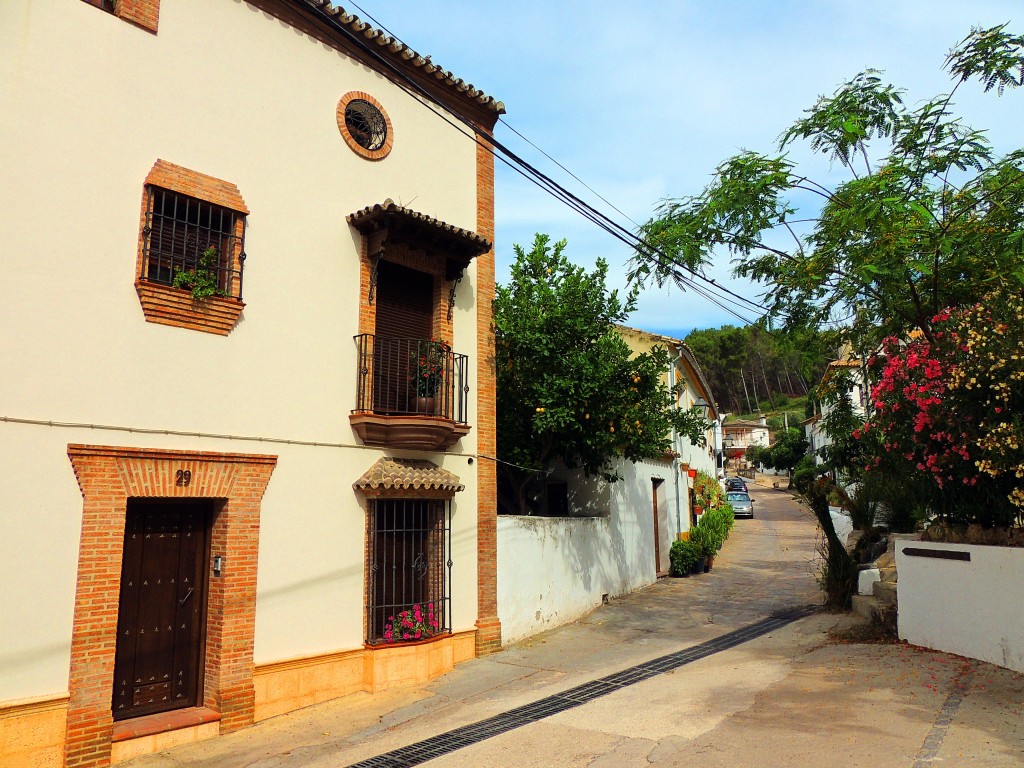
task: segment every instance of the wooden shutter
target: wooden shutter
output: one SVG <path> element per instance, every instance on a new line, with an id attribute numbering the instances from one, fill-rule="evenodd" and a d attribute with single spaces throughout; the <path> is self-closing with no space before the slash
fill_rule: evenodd
<path id="1" fill-rule="evenodd" d="M 429 274 L 382 260 L 378 267 L 378 278 L 376 300 L 376 335 L 385 337 L 430 340 L 433 330 L 433 277 Z"/>
<path id="2" fill-rule="evenodd" d="M 421 347 L 420 342 L 430 340 L 433 332 L 433 279 L 431 275 L 386 261 L 381 261 L 378 268 L 374 349 L 374 378 L 373 382 L 374 410 L 380 413 L 416 413 L 415 388 L 413 382 L 414 362 Z"/>

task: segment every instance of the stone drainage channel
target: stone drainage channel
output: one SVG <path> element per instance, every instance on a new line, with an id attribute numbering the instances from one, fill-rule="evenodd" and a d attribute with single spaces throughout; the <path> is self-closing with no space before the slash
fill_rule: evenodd
<path id="1" fill-rule="evenodd" d="M 409 768 L 565 711 L 614 692 L 693 662 L 736 647 L 812 614 L 817 609 L 810 605 L 773 616 L 722 635 L 714 639 L 589 682 L 498 715 L 353 764 L 348 768 Z"/>

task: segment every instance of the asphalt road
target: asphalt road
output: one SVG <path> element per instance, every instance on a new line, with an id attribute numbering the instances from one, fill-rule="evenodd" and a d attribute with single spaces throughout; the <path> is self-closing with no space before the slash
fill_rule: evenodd
<path id="1" fill-rule="evenodd" d="M 1024 766 L 1024 676 L 986 664 L 899 644 L 857 641 L 866 634 L 859 618 L 819 612 L 566 709 L 479 740 L 467 738 L 472 724 L 503 722 L 515 708 L 558 699 L 560 694 L 588 682 L 622 675 L 656 658 L 709 648 L 770 616 L 821 601 L 816 586 L 816 529 L 812 518 L 782 490 L 753 486 L 755 519 L 740 520 L 709 575 L 664 581 L 613 601 L 577 622 L 465 664 L 425 687 L 375 695 L 358 694 L 270 720 L 245 731 L 130 762 L 135 768 L 315 766 L 319 767 L 425 765 L 432 768 L 478 766 L 628 768 L 701 766 L 705 768 L 856 766 L 914 768 L 935 765 L 982 767 Z M 469 744 L 422 763 L 403 762 L 392 751 L 429 749 L 440 734 L 461 734 Z M 446 735 L 441 753 L 454 746 Z"/>

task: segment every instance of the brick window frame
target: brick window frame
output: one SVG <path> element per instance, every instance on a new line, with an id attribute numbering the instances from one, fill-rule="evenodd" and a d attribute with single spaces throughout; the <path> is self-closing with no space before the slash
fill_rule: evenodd
<path id="1" fill-rule="evenodd" d="M 228 554 L 222 577 L 209 580 L 202 706 L 194 710 L 197 719 L 219 714 L 221 734 L 253 724 L 254 719 L 253 648 L 260 511 L 261 500 L 277 462 L 277 456 L 147 449 L 73 444 L 66 449 L 83 496 L 83 515 L 72 636 L 65 756 L 67 766 L 104 766 L 110 763 L 114 724 L 111 708 L 122 559 L 128 499 L 160 497 L 216 499 L 217 506 L 211 528 L 211 551 Z M 178 472 L 190 471 L 188 486 L 181 483 Z"/>
<path id="2" fill-rule="evenodd" d="M 388 156 L 392 149 L 394 141 L 394 132 L 392 122 L 382 104 L 369 94 L 361 91 L 352 91 L 341 97 L 337 106 L 336 117 L 339 130 L 344 140 L 351 150 L 358 155 L 368 160 L 374 161 L 381 160 Z M 353 136 L 347 124 L 346 117 L 346 111 L 350 103 L 357 100 L 365 101 L 377 109 L 383 117 L 386 127 L 386 133 L 383 145 L 377 149 L 367 149 Z"/>
<path id="3" fill-rule="evenodd" d="M 110 13 L 119 18 L 154 34 L 158 31 L 160 0 L 83 0 L 88 4 L 92 5 Z"/>
<path id="4" fill-rule="evenodd" d="M 245 304 L 241 299 L 241 271 L 245 256 L 242 250 L 246 220 L 249 210 L 235 184 L 159 159 L 144 180 L 140 217 L 139 236 L 135 274 L 135 286 L 146 321 L 154 323 L 227 336 L 237 323 Z M 151 227 L 154 199 L 166 191 L 228 210 L 236 214 L 229 253 L 224 254 L 224 270 L 240 276 L 228 285 L 229 295 L 209 297 L 200 301 L 195 300 L 188 289 L 175 287 L 147 279 L 147 248 Z"/>

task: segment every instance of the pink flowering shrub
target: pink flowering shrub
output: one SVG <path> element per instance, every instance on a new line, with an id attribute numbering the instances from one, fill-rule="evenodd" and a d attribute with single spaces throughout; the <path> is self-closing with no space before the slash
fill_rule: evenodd
<path id="1" fill-rule="evenodd" d="M 388 618 L 383 635 L 384 641 L 388 643 L 424 639 L 432 637 L 440 628 L 439 618 L 435 613 L 433 602 L 422 605 L 418 603 L 410 608 Z"/>
<path id="2" fill-rule="evenodd" d="M 1003 525 L 1019 524 L 1024 502 L 1024 331 L 1021 325 L 1024 300 L 1017 294 L 995 293 L 978 305 L 942 312 L 934 318 L 929 339 L 921 335 L 904 344 L 891 337 L 883 342 L 881 353 L 872 363 L 878 377 L 871 391 L 875 414 L 856 436 L 874 446 L 874 456 L 866 469 L 897 465 L 925 480 L 934 493 L 931 499 L 935 511 L 952 522 Z"/>

